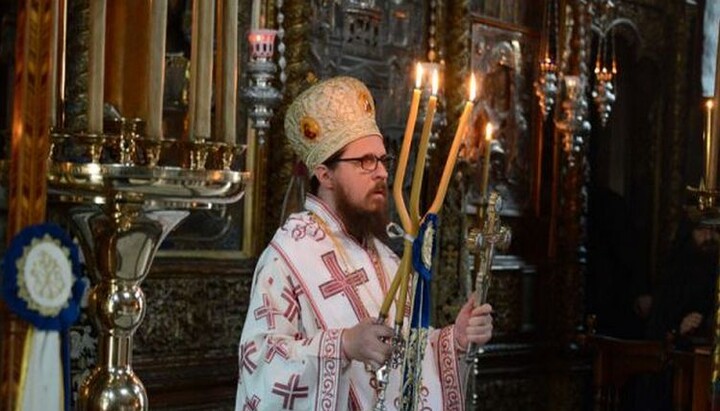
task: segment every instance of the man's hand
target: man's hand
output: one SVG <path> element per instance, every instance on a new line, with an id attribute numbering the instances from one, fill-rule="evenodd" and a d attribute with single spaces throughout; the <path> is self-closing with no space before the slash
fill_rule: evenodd
<path id="1" fill-rule="evenodd" d="M 466 350 L 470 343 L 475 343 L 481 346 L 485 344 L 491 339 L 493 326 L 492 323 L 492 307 L 488 304 L 484 304 L 478 307 L 474 306 L 472 297 L 462 308 L 458 314 L 454 326 L 454 332 L 457 343 L 461 349 Z"/>
<path id="2" fill-rule="evenodd" d="M 686 335 L 692 332 L 698 328 L 702 322 L 703 318 L 703 315 L 697 312 L 692 312 L 686 315 L 682 320 L 680 326 L 680 335 Z"/>
<path id="3" fill-rule="evenodd" d="M 374 319 L 367 318 L 354 326 L 344 330 L 342 340 L 343 351 L 348 359 L 362 362 L 374 370 L 378 369 L 390 356 L 392 352 L 392 346 L 390 342 L 394 330 L 382 324 L 376 324 Z M 387 342 L 383 342 L 380 338 L 385 338 Z"/>

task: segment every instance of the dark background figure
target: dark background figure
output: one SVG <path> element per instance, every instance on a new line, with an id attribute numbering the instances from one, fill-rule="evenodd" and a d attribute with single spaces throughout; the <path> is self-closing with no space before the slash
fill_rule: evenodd
<path id="1" fill-rule="evenodd" d="M 650 313 L 645 336 L 649 339 L 671 342 L 677 350 L 691 350 L 696 346 L 711 345 L 711 327 L 713 315 L 716 276 L 718 259 L 718 233 L 715 228 L 685 219 L 680 222 L 672 248 L 665 261 L 661 278 L 653 295 L 647 294 L 638 297 L 646 300 L 650 308 Z M 627 405 L 621 409 L 644 411 L 670 411 L 672 407 L 672 371 L 669 369 L 663 373 L 642 375 L 637 377 L 626 394 Z"/>
<path id="2" fill-rule="evenodd" d="M 653 307 L 647 331 L 648 339 L 663 339 L 671 332 L 675 337 L 676 348 L 689 349 L 694 345 L 710 343 L 710 331 L 713 313 L 718 261 L 718 231 L 713 227 L 685 220 L 679 226 L 674 247 L 668 257 L 662 282 L 654 299 Z"/>

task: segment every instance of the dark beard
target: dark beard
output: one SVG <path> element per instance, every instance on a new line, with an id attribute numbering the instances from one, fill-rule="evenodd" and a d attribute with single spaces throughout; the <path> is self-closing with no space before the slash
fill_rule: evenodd
<path id="1" fill-rule="evenodd" d="M 341 187 L 336 193 L 335 204 L 336 202 L 337 211 L 349 234 L 356 238 L 361 244 L 365 238 L 373 235 L 385 243 L 388 238 L 386 228 L 389 222 L 389 215 L 387 205 L 375 211 L 368 211 L 351 204 L 344 190 Z M 376 185 L 375 189 L 382 187 L 386 188 L 386 183 L 383 182 Z"/>

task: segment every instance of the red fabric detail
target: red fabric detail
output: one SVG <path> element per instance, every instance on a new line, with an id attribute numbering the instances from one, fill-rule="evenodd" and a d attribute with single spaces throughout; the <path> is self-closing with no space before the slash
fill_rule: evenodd
<path id="1" fill-rule="evenodd" d="M 293 410 L 295 405 L 295 400 L 301 398 L 308 398 L 308 386 L 300 386 L 300 378 L 299 374 L 293 374 L 286 384 L 276 382 L 273 386 L 272 393 L 277 395 L 283 397 L 283 409 Z"/>
<path id="2" fill-rule="evenodd" d="M 249 374 L 253 373 L 257 367 L 257 365 L 251 358 L 250 360 L 250 355 L 256 353 L 257 349 L 256 345 L 254 341 L 249 341 L 241 345 L 240 360 L 243 368 L 247 370 Z"/>
<path id="3" fill-rule="evenodd" d="M 299 241 L 307 237 L 309 237 L 319 242 L 325 239 L 326 234 L 315 220 L 309 214 L 302 214 L 298 215 L 293 215 L 289 217 L 281 229 L 281 230 L 290 232 L 290 236 L 296 241 Z"/>
<path id="4" fill-rule="evenodd" d="M 267 338 L 267 346 L 268 348 L 265 356 L 265 360 L 268 364 L 273 360 L 276 354 L 280 356 L 285 359 L 288 359 L 288 351 L 286 342 L 281 339 Z"/>
<path id="5" fill-rule="evenodd" d="M 296 294 L 288 287 L 284 287 L 281 296 L 288 304 L 283 314 L 290 322 L 294 321 L 297 316 L 299 316 L 299 311 L 300 309 L 299 304 L 296 299 Z"/>
<path id="6" fill-rule="evenodd" d="M 307 284 L 304 281 L 297 268 L 290 260 L 288 256 L 282 248 L 277 244 L 271 241 L 270 246 L 274 248 L 282 258 L 286 265 L 292 272 L 294 277 L 303 291 L 304 294 L 310 297 Z M 327 326 L 322 316 L 322 312 L 321 312 L 312 298 L 308 298 L 309 301 L 314 313 L 316 322 L 319 329 L 326 330 Z"/>
<path id="7" fill-rule="evenodd" d="M 247 396 L 245 402 L 245 403 L 243 407 L 243 411 L 256 411 L 258 410 L 258 406 L 261 400 L 256 396 L 258 395 L 253 395 L 253 397 L 248 399 Z"/>
<path id="8" fill-rule="evenodd" d="M 254 310 L 255 320 L 266 319 L 268 329 L 272 330 L 275 329 L 275 321 L 274 316 L 280 314 L 280 312 L 272 306 L 269 296 L 264 293 L 262 294 L 263 304 L 259 307 Z"/>
<path id="9" fill-rule="evenodd" d="M 337 409 L 337 398 L 338 380 L 340 364 L 340 345 L 341 331 L 336 329 L 328 331 L 322 335 L 322 339 L 319 346 L 319 374 L 318 378 L 319 386 L 317 394 L 317 404 L 316 409 L 327 411 L 332 411 Z"/>
<path id="10" fill-rule="evenodd" d="M 336 255 L 334 251 L 330 251 L 321 257 L 332 278 L 332 279 L 320 285 L 320 289 L 322 296 L 326 299 L 338 294 L 343 293 L 349 301 L 358 319 L 361 320 L 367 318 L 369 315 L 357 292 L 356 287 L 367 282 L 368 278 L 364 269 L 360 269 L 346 275 L 339 265 Z"/>
<path id="11" fill-rule="evenodd" d="M 457 363 L 453 338 L 452 325 L 442 329 L 438 340 L 439 344 L 437 355 L 438 366 L 443 402 L 447 411 L 463 411 L 464 407 L 463 397 L 460 388 L 460 379 L 457 367 Z"/>

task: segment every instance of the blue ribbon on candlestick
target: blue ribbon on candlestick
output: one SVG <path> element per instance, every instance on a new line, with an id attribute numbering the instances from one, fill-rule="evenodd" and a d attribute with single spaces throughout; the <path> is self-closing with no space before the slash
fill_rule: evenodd
<path id="1" fill-rule="evenodd" d="M 66 411 L 70 409 L 70 363 L 68 329 L 78 318 L 80 311 L 80 304 L 85 288 L 85 283 L 81 279 L 81 266 L 77 246 L 62 228 L 51 223 L 27 226 L 12 239 L 0 266 L 0 294 L 7 305 L 17 316 L 30 323 L 37 331 L 32 329 L 27 338 L 36 339 L 27 342 L 26 346 L 31 347 L 23 360 L 29 362 L 24 366 L 28 373 L 20 379 L 25 382 L 21 388 L 25 393 L 47 392 L 46 386 L 53 383 L 52 376 L 44 375 L 44 366 L 49 365 L 52 371 L 53 355 L 61 360 L 63 382 L 55 382 L 61 384 Z M 27 406 L 33 409 L 42 409 L 45 405 L 43 399 L 24 398 L 32 404 Z M 51 380 L 43 380 L 43 376 Z"/>
<path id="2" fill-rule="evenodd" d="M 411 322 L 411 328 L 418 328 L 416 327 L 428 328 L 430 319 L 431 295 L 432 266 L 436 250 L 436 237 L 438 225 L 438 216 L 435 214 L 427 214 L 421 224 L 418 235 L 413 242 L 412 259 L 413 268 L 418 274 L 418 282 L 416 287 Z"/>

